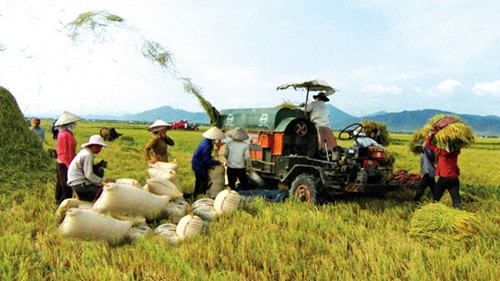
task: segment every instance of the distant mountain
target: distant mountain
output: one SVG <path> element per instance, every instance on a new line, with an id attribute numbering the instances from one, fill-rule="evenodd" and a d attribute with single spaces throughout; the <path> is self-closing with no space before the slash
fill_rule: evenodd
<path id="1" fill-rule="evenodd" d="M 363 117 L 356 117 L 345 112 L 327 103 L 330 114 L 330 125 L 333 130 L 340 130 L 353 123 L 359 123 L 365 120 L 369 120 L 380 123 L 386 124 L 390 132 L 399 133 L 412 133 L 426 124 L 428 120 L 438 114 L 450 114 L 457 115 L 475 131 L 478 136 L 500 136 L 500 117 L 496 116 L 483 116 L 463 114 L 456 114 L 451 112 L 431 109 L 398 112 L 394 113 L 379 112 Z M 191 112 L 173 108 L 169 106 L 163 106 L 158 108 L 135 114 L 130 114 L 118 116 L 81 116 L 88 119 L 144 122 L 151 123 L 160 118 L 168 122 L 174 122 L 180 120 L 187 120 L 191 123 L 206 124 L 210 123 L 207 115 L 202 112 Z"/>
<path id="2" fill-rule="evenodd" d="M 452 112 L 429 109 L 424 110 L 408 111 L 393 113 L 378 114 L 373 116 L 363 118 L 365 120 L 369 120 L 386 124 L 390 132 L 412 133 L 425 125 L 429 120 L 431 118 L 438 114 L 449 114 L 456 115 L 473 129 L 477 135 L 486 136 L 500 136 L 500 117 L 494 116 L 484 116 L 461 114 L 456 114 Z M 331 125 L 332 129 L 341 129 L 352 123 L 359 123 L 363 119 L 358 117 L 346 120 L 346 123 L 336 122 L 335 118 L 331 116 Z"/>
<path id="3" fill-rule="evenodd" d="M 123 121 L 148 122 L 152 123 L 159 118 L 168 122 L 172 123 L 176 121 L 182 120 L 186 120 L 190 123 L 205 124 L 209 124 L 210 122 L 208 117 L 206 113 L 198 112 L 191 112 L 179 109 L 175 109 L 169 106 L 163 106 L 158 108 L 150 110 L 135 114 L 129 114 L 118 116 L 85 116 L 86 119 L 110 120 Z"/>

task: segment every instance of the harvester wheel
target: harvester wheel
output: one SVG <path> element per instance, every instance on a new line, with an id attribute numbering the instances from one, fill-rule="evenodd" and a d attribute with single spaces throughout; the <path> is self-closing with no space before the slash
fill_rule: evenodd
<path id="1" fill-rule="evenodd" d="M 293 197 L 300 201 L 315 204 L 317 203 L 317 186 L 318 186 L 317 182 L 311 175 L 307 174 L 301 174 L 294 179 L 293 183 L 292 181 L 290 192 Z"/>

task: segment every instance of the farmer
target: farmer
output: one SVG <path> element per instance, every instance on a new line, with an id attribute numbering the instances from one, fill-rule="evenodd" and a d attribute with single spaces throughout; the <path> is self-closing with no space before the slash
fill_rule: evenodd
<path id="1" fill-rule="evenodd" d="M 152 138 L 144 148 L 144 155 L 146 159 L 149 163 L 154 163 L 159 161 L 164 162 L 168 162 L 168 146 L 174 146 L 174 140 L 167 136 L 167 130 L 171 128 L 172 126 L 159 118 L 149 127 L 149 131 L 153 134 Z"/>
<path id="2" fill-rule="evenodd" d="M 250 160 L 249 143 L 243 142 L 249 138 L 239 126 L 229 131 L 226 135 L 232 139 L 231 141 L 227 143 L 224 153 L 224 156 L 227 160 L 225 164 L 227 168 L 228 185 L 231 189 L 235 189 L 236 178 L 240 181 L 239 189 L 247 189 L 248 185 L 248 179 L 246 171 L 250 166 Z"/>
<path id="3" fill-rule="evenodd" d="M 58 131 L 57 144 L 56 148 L 57 152 L 57 156 L 56 173 L 57 177 L 56 181 L 55 200 L 58 205 L 64 200 L 72 197 L 73 190 L 67 185 L 67 174 L 70 163 L 74 159 L 76 152 L 76 140 L 72 131 L 76 126 L 76 122 L 83 119 L 75 115 L 65 111 L 57 120 L 54 124 Z"/>
<path id="4" fill-rule="evenodd" d="M 420 158 L 420 164 L 421 178 L 416 189 L 416 193 L 414 198 L 414 202 L 418 202 L 422 197 L 424 193 L 426 188 L 429 187 L 433 195 L 435 194 L 435 170 L 436 172 L 435 163 L 435 156 L 430 148 L 422 144 L 418 144 L 417 147 L 421 149 Z"/>
<path id="5" fill-rule="evenodd" d="M 459 180 L 460 170 L 457 163 L 458 161 L 458 157 L 461 151 L 459 147 L 450 147 L 447 149 L 440 148 L 433 144 L 432 141 L 438 130 L 436 126 L 433 125 L 426 140 L 425 145 L 431 149 L 438 157 L 436 173 L 439 177 L 436 187 L 436 191 L 433 195 L 433 201 L 438 202 L 441 198 L 445 190 L 448 190 L 452 199 L 453 207 L 462 210 L 461 200 L 459 192 Z"/>
<path id="6" fill-rule="evenodd" d="M 42 144 L 45 143 L 45 132 L 44 130 L 40 125 L 41 122 L 39 118 L 35 118 L 34 120 L 34 124 L 31 130 L 36 134 L 39 140 Z"/>
<path id="7" fill-rule="evenodd" d="M 314 99 L 315 100 L 308 104 L 305 111 L 309 114 L 309 119 L 314 123 L 318 133 L 318 148 L 321 152 L 326 150 L 330 151 L 337 146 L 337 142 L 330 128 L 329 111 L 326 107 L 326 102 L 330 101 L 324 92 L 321 92 L 313 96 Z"/>
<path id="8" fill-rule="evenodd" d="M 208 130 L 202 134 L 204 138 L 199 144 L 194 153 L 192 157 L 192 169 L 195 175 L 195 186 L 193 196 L 195 198 L 201 194 L 205 194 L 208 188 L 208 170 L 211 166 L 220 165 L 221 163 L 220 161 L 213 159 L 212 154 L 214 143 L 214 141 L 224 138 L 224 134 L 218 127 L 213 127 Z"/>
<path id="9" fill-rule="evenodd" d="M 353 135 L 355 140 L 354 143 L 354 147 L 362 147 L 377 146 L 381 147 L 383 146 L 371 138 L 367 136 L 362 127 L 360 127 L 355 130 L 354 129 Z"/>
<path id="10" fill-rule="evenodd" d="M 56 117 L 52 123 L 50 127 L 51 130 L 53 135 L 53 139 L 57 139 L 58 134 L 58 130 L 56 126 L 55 125 L 56 121 L 57 123 L 58 118 Z"/>
<path id="11" fill-rule="evenodd" d="M 90 137 L 88 142 L 81 145 L 82 149 L 76 156 L 71 163 L 68 170 L 68 184 L 76 193 L 80 200 L 93 202 L 97 195 L 99 190 L 108 182 L 114 182 L 114 179 L 109 179 L 105 181 L 93 172 L 93 166 L 94 156 L 100 153 L 102 147 L 107 147 L 100 135 L 94 135 Z"/>

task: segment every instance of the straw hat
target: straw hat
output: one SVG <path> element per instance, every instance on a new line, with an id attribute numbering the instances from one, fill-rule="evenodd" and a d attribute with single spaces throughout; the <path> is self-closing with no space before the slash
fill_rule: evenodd
<path id="1" fill-rule="evenodd" d="M 212 140 L 216 140 L 224 138 L 225 135 L 224 134 L 220 129 L 216 127 L 213 127 L 206 131 L 202 134 L 204 138 L 210 139 Z"/>
<path id="2" fill-rule="evenodd" d="M 92 135 L 87 143 L 82 144 L 81 147 L 84 148 L 90 145 L 99 145 L 104 147 L 108 147 L 104 142 L 101 136 L 99 135 Z"/>
<path id="3" fill-rule="evenodd" d="M 249 137 L 240 127 L 236 127 L 227 132 L 227 134 L 226 135 L 234 140 L 243 141 L 243 140 L 247 140 Z"/>
<path id="4" fill-rule="evenodd" d="M 159 118 L 149 127 L 149 131 L 151 132 L 155 132 L 159 131 L 164 128 L 170 128 L 171 126 L 172 125 L 168 123 Z"/>
<path id="5" fill-rule="evenodd" d="M 329 98 L 327 98 L 326 94 L 323 92 L 322 92 L 318 93 L 319 94 L 313 96 L 313 97 L 315 100 L 319 99 L 326 102 L 330 101 Z"/>
<path id="6" fill-rule="evenodd" d="M 64 111 L 58 119 L 54 125 L 56 126 L 60 126 L 76 122 L 77 121 L 84 119 L 67 111 Z"/>

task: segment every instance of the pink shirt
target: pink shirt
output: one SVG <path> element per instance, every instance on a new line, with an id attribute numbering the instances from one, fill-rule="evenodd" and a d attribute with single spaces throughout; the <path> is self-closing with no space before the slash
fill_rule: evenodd
<path id="1" fill-rule="evenodd" d="M 58 163 L 66 164 L 67 168 L 75 157 L 76 151 L 76 140 L 71 131 L 65 130 L 61 130 L 63 131 L 59 131 L 57 138 L 57 151 L 58 157 L 57 159 Z"/>

